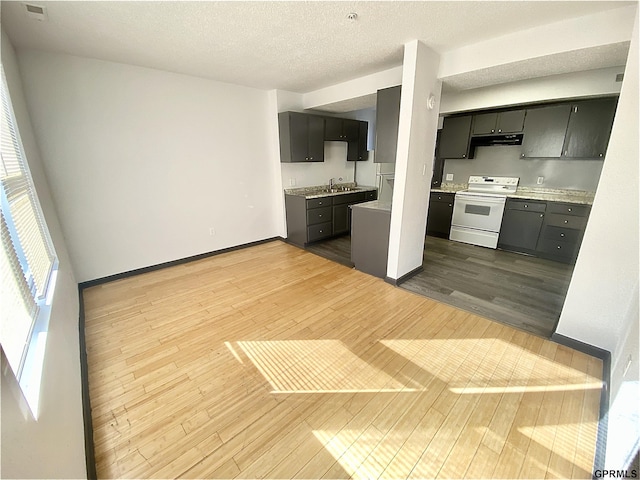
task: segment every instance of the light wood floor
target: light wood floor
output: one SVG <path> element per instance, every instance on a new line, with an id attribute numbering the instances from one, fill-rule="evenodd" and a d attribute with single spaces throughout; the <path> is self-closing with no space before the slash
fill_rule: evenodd
<path id="1" fill-rule="evenodd" d="M 601 361 L 544 339 L 425 298 L 284 243 L 277 241 L 89 288 L 84 291 L 90 391 L 98 475 L 102 478 L 525 478 L 568 477 L 591 478 L 599 408 Z"/>

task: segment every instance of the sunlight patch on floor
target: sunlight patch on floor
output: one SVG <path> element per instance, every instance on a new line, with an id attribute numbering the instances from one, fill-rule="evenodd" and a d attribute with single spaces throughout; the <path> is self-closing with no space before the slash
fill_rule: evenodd
<path id="1" fill-rule="evenodd" d="M 272 387 L 274 393 L 385 392 L 416 391 L 357 356 L 339 340 L 288 340 L 284 341 L 240 341 L 236 344 L 262 374 Z"/>

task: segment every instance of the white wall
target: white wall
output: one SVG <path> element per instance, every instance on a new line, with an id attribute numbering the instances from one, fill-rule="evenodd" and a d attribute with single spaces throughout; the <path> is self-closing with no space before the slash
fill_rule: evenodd
<path id="1" fill-rule="evenodd" d="M 547 101 L 551 99 L 565 99 L 589 96 L 614 95 L 620 92 L 622 83 L 615 81 L 616 75 L 625 71 L 623 66 L 543 77 L 457 92 L 449 92 L 443 93 L 440 107 L 440 113 L 445 114 L 489 108 L 501 107 Z"/>
<path id="2" fill-rule="evenodd" d="M 469 45 L 443 54 L 439 69 L 439 78 L 443 78 L 521 61 L 526 58 L 539 58 L 628 41 L 632 30 L 636 6 L 629 6 L 565 20 L 521 31 Z"/>
<path id="3" fill-rule="evenodd" d="M 623 334 L 628 328 L 629 323 L 638 321 L 637 314 L 628 311 L 638 284 L 638 217 L 639 159 L 638 137 L 639 125 L 637 24 L 630 53 L 617 111 L 599 184 L 581 248 L 556 332 L 612 352 L 614 365 L 624 340 Z"/>
<path id="4" fill-rule="evenodd" d="M 396 279 L 422 266 L 427 211 L 437 130 L 441 82 L 436 78 L 440 57 L 420 41 L 415 40 L 405 45 L 397 153 L 396 157 L 394 189 L 393 193 L 387 269 L 387 276 Z M 427 103 L 430 95 L 434 95 L 436 99 L 434 109 L 428 110 Z"/>
<path id="5" fill-rule="evenodd" d="M 276 168 L 270 156 L 269 92 L 145 68 L 65 55 L 25 50 L 18 53 L 29 108 L 78 280 L 85 281 L 271 237 L 278 235 L 278 216 L 272 196 L 275 189 Z"/>
<path id="6" fill-rule="evenodd" d="M 45 354 L 40 397 L 40 407 L 37 422 L 31 417 L 12 371 L 3 364 L 1 392 L 1 466 L 0 477 L 5 478 L 86 478 L 83 414 L 82 409 L 78 320 L 79 316 L 78 291 L 65 243 L 40 157 L 40 150 L 33 132 L 25 101 L 15 52 L 7 36 L 2 32 L 2 60 L 19 129 L 31 173 L 43 211 L 59 260 L 59 272 L 53 301 Z"/>

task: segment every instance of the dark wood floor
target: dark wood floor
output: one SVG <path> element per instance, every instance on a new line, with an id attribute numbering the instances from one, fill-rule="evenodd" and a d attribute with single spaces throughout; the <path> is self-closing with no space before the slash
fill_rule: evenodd
<path id="1" fill-rule="evenodd" d="M 551 337 L 560 315 L 574 266 L 499 250 L 495 250 L 427 236 L 425 244 L 423 271 L 403 283 L 401 288 L 547 338 Z M 353 267 L 350 259 L 350 236 L 344 236 L 308 246 L 307 250 L 329 259 Z"/>

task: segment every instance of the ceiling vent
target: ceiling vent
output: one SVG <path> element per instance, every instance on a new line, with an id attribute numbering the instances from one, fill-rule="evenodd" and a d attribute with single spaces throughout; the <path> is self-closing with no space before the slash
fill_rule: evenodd
<path id="1" fill-rule="evenodd" d="M 45 7 L 40 6 L 31 4 L 26 4 L 26 3 L 22 5 L 24 5 L 27 17 L 40 21 L 46 21 L 46 12 Z"/>
<path id="2" fill-rule="evenodd" d="M 615 81 L 618 82 L 622 82 L 624 77 L 624 73 L 619 73 L 621 74 L 617 74 L 616 77 Z"/>

